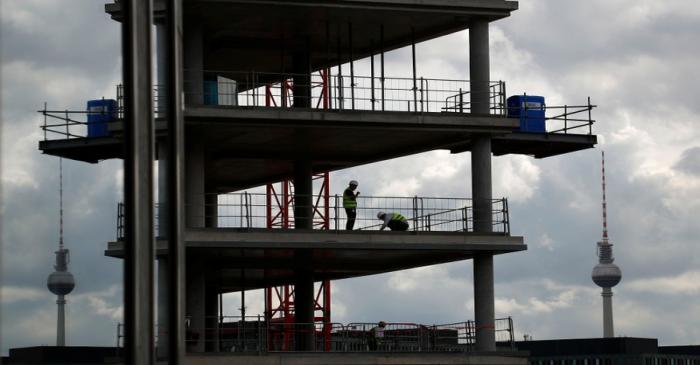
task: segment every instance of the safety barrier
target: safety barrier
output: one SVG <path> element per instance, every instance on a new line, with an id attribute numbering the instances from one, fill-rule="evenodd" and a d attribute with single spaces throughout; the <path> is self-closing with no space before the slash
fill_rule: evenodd
<path id="1" fill-rule="evenodd" d="M 380 230 L 383 222 L 376 217 L 379 212 L 390 214 L 397 213 L 403 216 L 409 225 L 408 231 L 417 232 L 473 232 L 475 220 L 473 213 L 473 199 L 463 198 L 409 197 L 392 197 L 358 196 L 355 223 L 351 230 Z M 188 220 L 202 222 L 203 226 L 222 228 L 294 228 L 295 212 L 302 207 L 298 204 L 294 204 L 293 199 L 289 209 L 280 208 L 280 204 L 274 204 L 265 193 L 244 193 L 214 194 L 190 200 L 200 200 L 201 204 L 197 206 L 186 205 Z M 342 195 L 333 195 L 327 201 L 317 196 L 310 197 L 313 205 L 309 210 L 313 216 L 314 228 L 339 231 L 348 229 L 348 214 L 343 206 Z M 493 232 L 504 235 L 511 234 L 507 198 L 491 199 L 491 204 Z M 119 202 L 117 210 L 117 238 L 122 239 L 124 230 L 124 213 L 123 204 Z M 155 207 L 155 229 L 158 233 L 159 205 Z"/>
<path id="2" fill-rule="evenodd" d="M 475 350 L 476 327 L 474 321 L 468 321 L 437 325 L 426 325 L 414 323 L 379 323 L 355 322 L 346 324 L 338 323 L 293 323 L 277 317 L 267 322 L 262 316 L 217 316 L 204 318 L 204 322 L 196 326 L 189 317 L 184 321 L 187 325 L 185 339 L 188 352 L 227 352 L 250 353 L 309 351 L 318 352 L 467 352 Z M 496 337 L 499 350 L 514 350 L 512 318 L 495 319 Z M 117 346 L 123 346 L 123 326 L 119 323 Z M 303 350 L 297 346 L 301 340 L 310 342 Z"/>
<path id="3" fill-rule="evenodd" d="M 186 77 L 184 84 L 186 105 L 206 105 L 222 107 L 269 108 L 306 108 L 342 111 L 353 110 L 422 113 L 471 113 L 476 101 L 472 100 L 476 92 L 472 90 L 470 81 L 419 77 L 415 79 L 411 78 L 367 76 L 332 75 L 322 72 L 306 74 L 214 71 L 197 72 L 197 80 L 206 80 L 195 82 L 191 71 L 185 70 Z M 592 134 L 593 119 L 590 113 L 594 107 L 589 98 L 585 105 L 542 106 L 547 124 L 546 133 L 566 133 Z M 49 110 L 45 104 L 43 109 L 38 111 L 44 116 L 44 122 L 41 126 L 45 140 L 83 138 L 87 137 L 87 123 L 79 120 L 90 112 L 83 110 Z M 489 114 L 504 117 L 509 113 L 506 103 L 506 84 L 502 81 L 490 81 L 488 85 L 488 91 L 484 91 L 488 104 Z M 159 118 L 165 117 L 164 93 L 166 89 L 161 85 L 153 85 L 154 117 Z M 123 86 L 118 84 L 116 93 L 117 107 L 117 120 L 123 120 Z"/>

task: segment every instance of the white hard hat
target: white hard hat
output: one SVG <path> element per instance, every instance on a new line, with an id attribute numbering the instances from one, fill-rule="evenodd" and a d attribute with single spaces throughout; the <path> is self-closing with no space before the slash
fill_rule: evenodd
<path id="1" fill-rule="evenodd" d="M 349 183 L 349 185 L 359 186 L 357 185 L 359 185 L 357 181 L 355 180 L 351 180 Z"/>
<path id="2" fill-rule="evenodd" d="M 381 217 L 385 215 L 385 213 L 381 211 L 380 210 L 377 214 L 377 218 L 381 219 Z"/>

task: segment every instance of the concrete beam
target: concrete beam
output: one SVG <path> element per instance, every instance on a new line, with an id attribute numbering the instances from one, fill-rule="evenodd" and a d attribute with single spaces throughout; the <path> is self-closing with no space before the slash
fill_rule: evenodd
<path id="1" fill-rule="evenodd" d="M 291 127 L 317 127 L 334 128 L 338 127 L 349 128 L 363 127 L 411 129 L 416 130 L 451 131 L 459 130 L 464 131 L 499 133 L 509 133 L 519 128 L 519 121 L 514 118 L 506 118 L 499 116 L 461 114 L 451 113 L 419 113 L 346 110 L 340 112 L 333 110 L 326 111 L 318 109 L 271 108 L 212 107 L 189 105 L 185 111 L 185 117 L 189 124 L 213 124 L 222 123 L 246 126 L 276 125 Z"/>

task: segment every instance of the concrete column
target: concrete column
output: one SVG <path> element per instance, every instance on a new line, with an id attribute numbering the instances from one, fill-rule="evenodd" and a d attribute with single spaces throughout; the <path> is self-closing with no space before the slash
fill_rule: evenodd
<path id="1" fill-rule="evenodd" d="M 199 258 L 189 256 L 188 259 L 188 264 L 186 272 L 187 289 L 186 304 L 186 315 L 189 320 L 189 326 L 187 326 L 188 335 L 187 350 L 193 352 L 205 352 L 205 295 L 206 283 L 203 263 Z M 199 339 L 192 339 L 197 336 Z"/>
<path id="2" fill-rule="evenodd" d="M 496 351 L 494 321 L 495 317 L 494 282 L 493 256 L 489 254 L 482 254 L 474 257 L 474 293 L 476 332 L 476 349 L 480 351 Z M 472 142 L 471 164 L 472 172 L 472 194 L 474 209 L 474 232 L 492 233 L 492 186 L 491 163 L 491 136 L 486 135 L 475 135 Z M 489 48 L 488 21 L 479 19 L 472 22 L 469 29 L 471 108 L 472 114 L 489 114 L 489 81 L 490 77 L 489 64 Z"/>
<path id="3" fill-rule="evenodd" d="M 300 130 L 295 133 L 298 154 L 294 163 L 294 173 L 295 229 L 313 229 L 313 205 L 312 166 L 307 147 L 309 143 L 309 133 L 305 130 Z M 295 322 L 309 324 L 314 322 L 314 284 L 312 264 L 312 254 L 310 250 L 297 250 L 295 253 L 296 263 L 294 283 L 295 287 Z M 295 337 L 297 350 L 304 351 L 314 351 L 314 339 L 313 326 L 298 326 L 298 331 Z"/>
<path id="4" fill-rule="evenodd" d="M 157 98 L 155 99 L 156 103 L 154 106 L 157 112 L 156 117 L 164 117 L 167 107 L 167 100 L 165 86 L 168 82 L 167 63 L 167 25 L 163 22 L 156 22 L 156 46 L 157 54 L 156 61 L 157 69 L 156 94 Z"/>
<path id="5" fill-rule="evenodd" d="M 152 5 L 150 1 L 120 1 L 122 8 L 122 39 L 124 98 L 124 118 L 135 123 L 124 123 L 124 202 L 125 210 L 124 271 L 124 362 L 131 364 L 151 364 L 155 358 L 154 349 L 154 273 L 155 257 L 153 195 L 154 179 L 153 162 L 155 158 L 155 137 L 153 117 L 153 94 L 151 27 L 153 23 L 152 14 Z"/>
<path id="6" fill-rule="evenodd" d="M 156 355 L 158 359 L 163 359 L 168 357 L 168 333 L 169 329 L 168 322 L 168 297 L 169 295 L 168 280 L 169 275 L 167 257 L 158 257 L 157 272 L 157 334 L 158 338 Z"/>
<path id="7" fill-rule="evenodd" d="M 470 83 L 471 112 L 478 114 L 488 114 L 490 101 L 489 92 L 489 81 L 490 77 L 489 58 L 489 24 L 487 20 L 477 19 L 472 22 L 469 29 Z"/>
<path id="8" fill-rule="evenodd" d="M 475 314 L 476 336 L 476 351 L 496 351 L 494 317 L 495 319 L 494 290 L 494 278 L 493 255 L 487 254 L 482 255 L 478 255 L 474 257 L 474 292 Z"/>
<path id="9" fill-rule="evenodd" d="M 311 108 L 311 70 L 309 57 L 308 42 L 305 42 L 303 50 L 294 54 L 293 63 L 294 74 L 293 79 L 293 90 L 294 102 L 293 106 L 296 108 Z"/>
<path id="10" fill-rule="evenodd" d="M 308 158 L 299 159 L 294 162 L 294 199 L 295 229 L 312 229 L 313 223 L 312 219 L 313 207 L 312 173 L 311 162 Z"/>
<path id="11" fill-rule="evenodd" d="M 168 357 L 168 293 L 169 279 L 168 272 L 167 257 L 163 256 L 157 256 L 157 300 L 156 304 L 157 318 L 157 325 L 156 329 L 158 338 L 156 351 L 156 355 L 160 360 Z M 166 237 L 168 229 L 167 220 L 167 153 L 168 149 L 165 140 L 159 140 L 157 144 L 158 174 L 158 217 L 157 221 L 158 227 L 156 236 L 160 238 Z M 159 45 L 159 53 L 162 34 L 161 26 L 157 26 Z M 159 64 L 158 74 L 160 79 L 161 74 L 160 63 Z"/>
<path id="12" fill-rule="evenodd" d="M 163 238 L 167 236 L 168 227 L 167 216 L 168 218 L 167 178 L 167 159 L 168 149 L 167 142 L 163 139 L 161 139 L 156 142 L 158 166 L 157 164 L 158 172 L 158 205 L 157 214 L 158 212 L 157 224 L 158 228 L 156 232 L 156 237 Z"/>
<path id="13" fill-rule="evenodd" d="M 191 22 L 187 24 L 184 33 L 184 44 L 183 48 L 185 105 L 202 105 L 204 100 L 203 95 L 204 68 L 203 55 L 204 51 L 203 44 L 203 33 L 201 25 Z"/>
<path id="14" fill-rule="evenodd" d="M 201 134 L 191 130 L 186 139 L 185 170 L 185 194 L 186 198 L 185 207 L 186 227 L 205 227 L 205 163 L 204 148 Z"/>
<path id="15" fill-rule="evenodd" d="M 472 143 L 471 158 L 472 180 L 472 193 L 474 213 L 474 231 L 488 233 L 492 232 L 492 183 L 491 160 L 491 137 L 487 135 L 478 135 L 473 138 Z"/>
<path id="16" fill-rule="evenodd" d="M 212 284 L 206 287 L 205 298 L 205 326 L 206 330 L 205 341 L 205 348 L 206 352 L 220 352 L 219 341 L 219 335 L 218 288 Z"/>
<path id="17" fill-rule="evenodd" d="M 205 226 L 209 228 L 214 228 L 218 226 L 218 196 L 216 190 L 212 189 L 208 189 L 205 196 L 205 222 Z"/>
<path id="18" fill-rule="evenodd" d="M 612 302 L 613 293 L 611 288 L 603 288 L 602 292 L 603 304 L 603 317 L 604 337 L 607 338 L 614 337 L 613 311 Z"/>
<path id="19" fill-rule="evenodd" d="M 297 332 L 295 338 L 297 351 L 315 351 L 314 334 L 314 327 L 312 324 L 314 321 L 314 285 L 313 272 L 311 268 L 312 260 L 312 255 L 311 250 L 297 250 L 295 253 L 295 259 L 297 266 L 295 270 L 294 283 L 294 290 L 295 322 L 301 324 L 296 327 Z"/>

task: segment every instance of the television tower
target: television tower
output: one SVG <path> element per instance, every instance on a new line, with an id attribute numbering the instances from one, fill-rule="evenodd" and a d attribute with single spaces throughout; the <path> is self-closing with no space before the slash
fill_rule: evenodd
<path id="1" fill-rule="evenodd" d="M 599 258 L 599 262 L 594 268 L 592 272 L 592 279 L 598 286 L 602 287 L 603 309 L 603 325 L 605 338 L 614 337 L 613 315 L 612 302 L 612 288 L 619 283 L 622 277 L 621 271 L 619 267 L 613 263 L 614 261 L 612 246 L 608 239 L 607 224 L 607 211 L 606 206 L 605 183 L 604 152 L 602 152 L 602 191 L 603 233 L 602 240 L 597 243 L 597 254 Z"/>
<path id="2" fill-rule="evenodd" d="M 59 233 L 59 249 L 55 252 L 56 256 L 56 263 L 54 267 L 55 271 L 47 278 L 47 286 L 50 291 L 58 296 L 56 303 L 58 304 L 57 321 L 57 335 L 56 346 L 65 346 L 65 307 L 66 301 L 64 297 L 74 289 L 75 285 L 75 281 L 73 275 L 68 271 L 69 255 L 69 250 L 64 248 L 63 235 L 63 228 L 62 169 L 62 159 L 59 160 L 60 182 L 60 214 Z"/>

